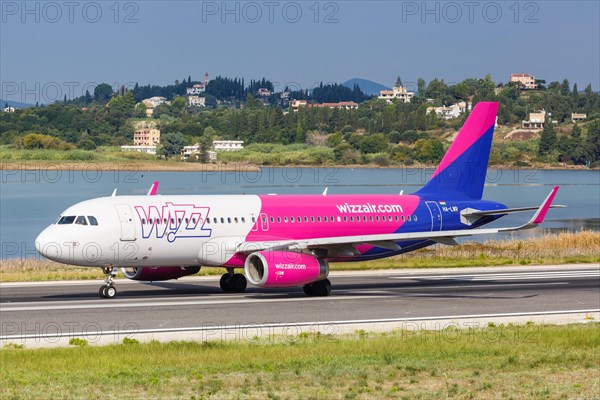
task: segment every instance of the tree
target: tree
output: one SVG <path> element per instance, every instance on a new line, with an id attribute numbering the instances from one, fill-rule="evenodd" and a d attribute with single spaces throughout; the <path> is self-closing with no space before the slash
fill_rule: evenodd
<path id="1" fill-rule="evenodd" d="M 246 97 L 245 103 L 245 107 L 248 109 L 258 109 L 262 107 L 262 103 L 261 101 L 254 98 L 253 94 L 249 92 Z"/>
<path id="2" fill-rule="evenodd" d="M 415 159 L 422 162 L 431 163 L 435 163 L 440 161 L 444 154 L 444 147 L 442 143 L 436 138 L 431 138 L 427 139 L 420 139 L 415 143 L 414 148 L 414 155 Z"/>
<path id="3" fill-rule="evenodd" d="M 137 118 L 146 118 L 147 114 L 147 108 L 146 106 L 142 101 L 135 106 L 134 112 L 134 116 Z"/>
<path id="4" fill-rule="evenodd" d="M 424 79 L 420 78 L 419 78 L 417 82 L 417 90 L 419 95 L 423 96 L 425 95 L 426 87 L 426 83 Z"/>
<path id="5" fill-rule="evenodd" d="M 186 142 L 183 134 L 179 132 L 175 133 L 169 133 L 162 135 L 161 140 L 161 154 L 168 158 L 171 156 L 180 154 Z"/>
<path id="6" fill-rule="evenodd" d="M 95 150 L 96 148 L 97 147 L 95 142 L 88 138 L 83 138 L 77 143 L 77 147 L 84 150 Z"/>
<path id="7" fill-rule="evenodd" d="M 600 161 L 600 120 L 596 120 L 589 124 L 588 127 L 586 139 L 586 144 L 587 150 L 591 157 L 592 162 Z"/>
<path id="8" fill-rule="evenodd" d="M 388 147 L 388 142 L 383 134 L 374 134 L 376 135 L 362 137 L 359 143 L 359 147 L 362 152 L 367 154 L 370 153 L 376 153 L 383 152 L 387 151 Z"/>
<path id="9" fill-rule="evenodd" d="M 183 97 L 179 96 L 175 96 L 171 103 L 171 108 L 172 114 L 176 116 L 180 116 L 183 112 L 187 104 L 186 100 Z"/>
<path id="10" fill-rule="evenodd" d="M 397 79 L 395 85 L 397 87 L 401 87 L 403 86 L 402 81 L 400 77 L 401 76 L 397 76 Z"/>
<path id="11" fill-rule="evenodd" d="M 105 83 L 100 83 L 94 90 L 94 100 L 99 103 L 104 104 L 111 98 L 113 94 L 113 90 L 111 86 L 110 85 Z"/>
<path id="12" fill-rule="evenodd" d="M 571 91 L 570 85 L 568 79 L 564 79 L 561 85 L 561 93 L 563 96 L 567 96 Z"/>
<path id="13" fill-rule="evenodd" d="M 206 163 L 210 161 L 210 155 L 209 153 L 212 147 L 214 139 L 217 133 L 215 129 L 211 126 L 207 126 L 204 130 L 203 134 L 199 142 L 200 148 L 200 162 Z"/>
<path id="14" fill-rule="evenodd" d="M 218 104 L 218 101 L 216 97 L 211 95 L 208 95 L 208 93 L 205 97 L 205 105 L 208 107 L 212 108 L 216 108 Z"/>
<path id="15" fill-rule="evenodd" d="M 540 138 L 540 141 L 538 150 L 538 154 L 541 156 L 547 155 L 556 149 L 557 143 L 557 137 L 553 125 L 550 120 L 550 117 L 546 122 Z"/>

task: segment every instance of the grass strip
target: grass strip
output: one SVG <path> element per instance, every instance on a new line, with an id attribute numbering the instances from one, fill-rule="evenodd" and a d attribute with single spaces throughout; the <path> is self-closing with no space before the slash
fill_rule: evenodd
<path id="1" fill-rule="evenodd" d="M 88 346 L 79 339 L 71 348 L 27 349 L 11 346 L 1 349 L 0 399 L 142 398 L 239 399 L 371 399 L 440 398 L 516 399 L 523 398 L 596 398 L 599 392 L 600 372 L 600 323 L 593 323 L 558 326 L 525 324 L 458 330 L 449 328 L 441 331 L 397 331 L 381 334 L 358 332 L 352 335 L 332 336 L 305 333 L 295 337 L 255 339 L 224 342 L 201 342 L 141 343 L 129 338 L 125 343 L 100 347 Z"/>

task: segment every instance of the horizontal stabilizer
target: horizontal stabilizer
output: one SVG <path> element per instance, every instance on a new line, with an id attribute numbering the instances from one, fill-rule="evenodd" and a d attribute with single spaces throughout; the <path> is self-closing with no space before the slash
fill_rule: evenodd
<path id="1" fill-rule="evenodd" d="M 475 222 L 481 218 L 487 216 L 499 215 L 503 215 L 515 213 L 533 211 L 538 210 L 538 207 L 521 207 L 517 208 L 510 208 L 494 210 L 489 210 L 485 211 L 469 208 L 462 210 L 460 214 L 461 216 L 461 222 L 469 225 Z M 568 206 L 562 205 L 552 205 L 548 208 L 565 208 Z"/>

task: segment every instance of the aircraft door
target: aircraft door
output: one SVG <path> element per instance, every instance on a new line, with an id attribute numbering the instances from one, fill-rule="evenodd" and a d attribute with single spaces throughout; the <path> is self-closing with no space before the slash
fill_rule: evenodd
<path id="1" fill-rule="evenodd" d="M 437 202 L 431 201 L 427 201 L 426 204 L 430 212 L 431 216 L 432 225 L 431 226 L 431 231 L 440 231 L 442 228 L 442 214 L 439 206 Z"/>
<path id="2" fill-rule="evenodd" d="M 121 229 L 120 241 L 136 241 L 136 236 L 134 218 L 130 206 L 126 204 L 119 204 L 114 206 L 115 207 L 119 216 L 120 225 Z"/>

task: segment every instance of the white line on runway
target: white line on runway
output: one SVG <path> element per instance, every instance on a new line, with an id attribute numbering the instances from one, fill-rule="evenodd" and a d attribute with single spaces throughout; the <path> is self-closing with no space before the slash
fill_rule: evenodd
<path id="1" fill-rule="evenodd" d="M 415 280 L 419 279 L 426 280 L 445 280 L 470 281 L 493 280 L 515 280 L 538 279 L 572 278 L 591 277 L 600 277 L 600 272 L 592 271 L 583 271 L 579 273 L 568 272 L 560 273 L 528 273 L 506 274 L 491 274 L 453 275 L 421 276 L 390 276 L 389 279 L 400 280 Z"/>
<path id="2" fill-rule="evenodd" d="M 573 267 L 580 268 L 585 268 L 588 264 L 568 264 L 566 265 L 540 265 L 523 267 L 522 266 L 485 267 L 449 268 L 445 268 L 444 273 L 440 273 L 440 269 L 400 269 L 378 270 L 352 271 L 332 271 L 330 277 L 334 278 L 341 277 L 345 278 L 350 277 L 375 277 L 388 276 L 393 279 L 430 279 L 439 278 L 448 279 L 448 277 L 465 277 L 502 275 L 509 276 L 513 276 L 523 274 L 550 274 L 554 273 L 565 274 L 592 273 L 598 275 L 600 271 L 594 264 L 589 264 L 590 267 L 585 269 L 574 270 L 568 269 Z M 26 282 L 12 282 L 0 283 L 0 288 L 21 287 L 69 286 L 92 285 L 101 285 L 105 282 L 102 280 L 89 280 L 83 281 L 80 280 L 76 281 L 48 281 Z M 178 284 L 205 282 L 215 282 L 219 280 L 220 276 L 195 276 L 191 277 L 185 277 L 178 280 Z M 119 279 L 116 284 L 140 284 L 144 282 L 132 281 L 125 279 Z M 540 271 L 523 271 L 522 268 L 537 269 L 547 269 Z M 502 269 L 502 272 L 486 272 L 487 269 Z M 479 271 L 466 275 L 464 270 L 472 270 L 476 269 Z M 427 274 L 430 270 L 432 274 L 426 275 Z M 509 271 L 514 269 L 514 273 Z"/>
<path id="3" fill-rule="evenodd" d="M 465 285 L 439 286 L 433 286 L 433 288 L 444 288 L 442 289 L 449 288 L 456 289 L 464 286 L 464 287 L 469 289 L 472 288 L 480 288 L 503 287 L 512 287 L 535 286 L 543 286 L 562 285 L 566 285 L 570 283 L 566 282 L 549 282 L 547 283 L 535 283 L 529 284 L 525 283 L 519 284 L 521 283 L 510 284 L 512 283 L 500 284 L 478 285 L 471 285 L 463 286 Z M 424 286 L 419 286 L 422 287 Z"/>
<path id="4" fill-rule="evenodd" d="M 1 313 L 12 312 L 56 310 L 91 309 L 114 308 L 132 308 L 174 306 L 213 305 L 219 305 L 286 302 L 311 301 L 333 301 L 360 300 L 378 298 L 375 294 L 384 295 L 391 292 L 395 293 L 411 288 L 392 288 L 388 290 L 353 290 L 361 294 L 370 294 L 370 296 L 358 296 L 354 295 L 321 297 L 264 298 L 249 298 L 245 295 L 237 296 L 220 297 L 214 300 L 198 299 L 191 297 L 174 299 L 173 301 L 149 301 L 145 299 L 138 299 L 134 302 L 122 300 L 111 301 L 101 300 L 94 300 L 93 304 L 88 301 L 81 301 L 53 302 L 31 302 L 20 305 L 25 303 L 1 303 L 0 308 Z M 567 285 L 568 282 L 546 282 L 548 283 L 525 284 L 516 283 L 480 285 L 469 285 L 464 288 L 472 288 L 513 287 Z M 433 286 L 433 288 L 454 289 L 459 288 L 463 285 L 447 285 L 443 286 Z M 434 296 L 439 294 L 431 293 L 421 293 L 421 295 Z M 421 288 L 430 288 L 431 285 L 418 287 Z M 412 296 L 415 292 L 406 292 Z"/>
<path id="5" fill-rule="evenodd" d="M 168 306 L 216 305 L 225 306 L 234 304 L 269 303 L 288 302 L 311 301 L 335 301 L 365 299 L 373 299 L 380 296 L 366 296 L 362 297 L 350 296 L 332 296 L 330 297 L 315 297 L 279 298 L 275 299 L 271 298 L 250 298 L 242 297 L 230 300 L 224 302 L 222 299 L 216 300 L 193 300 L 183 301 L 179 300 L 171 301 L 147 301 L 135 303 L 120 300 L 114 301 L 106 301 L 98 300 L 102 303 L 98 303 L 66 302 L 61 302 L 55 305 L 45 302 L 37 305 L 30 303 L 25 306 L 14 306 L 10 303 L 3 303 L 0 307 L 0 312 L 5 313 L 5 312 L 55 310 L 92 309 L 98 309 L 109 308 L 113 309 L 124 308 L 157 307 Z"/>

